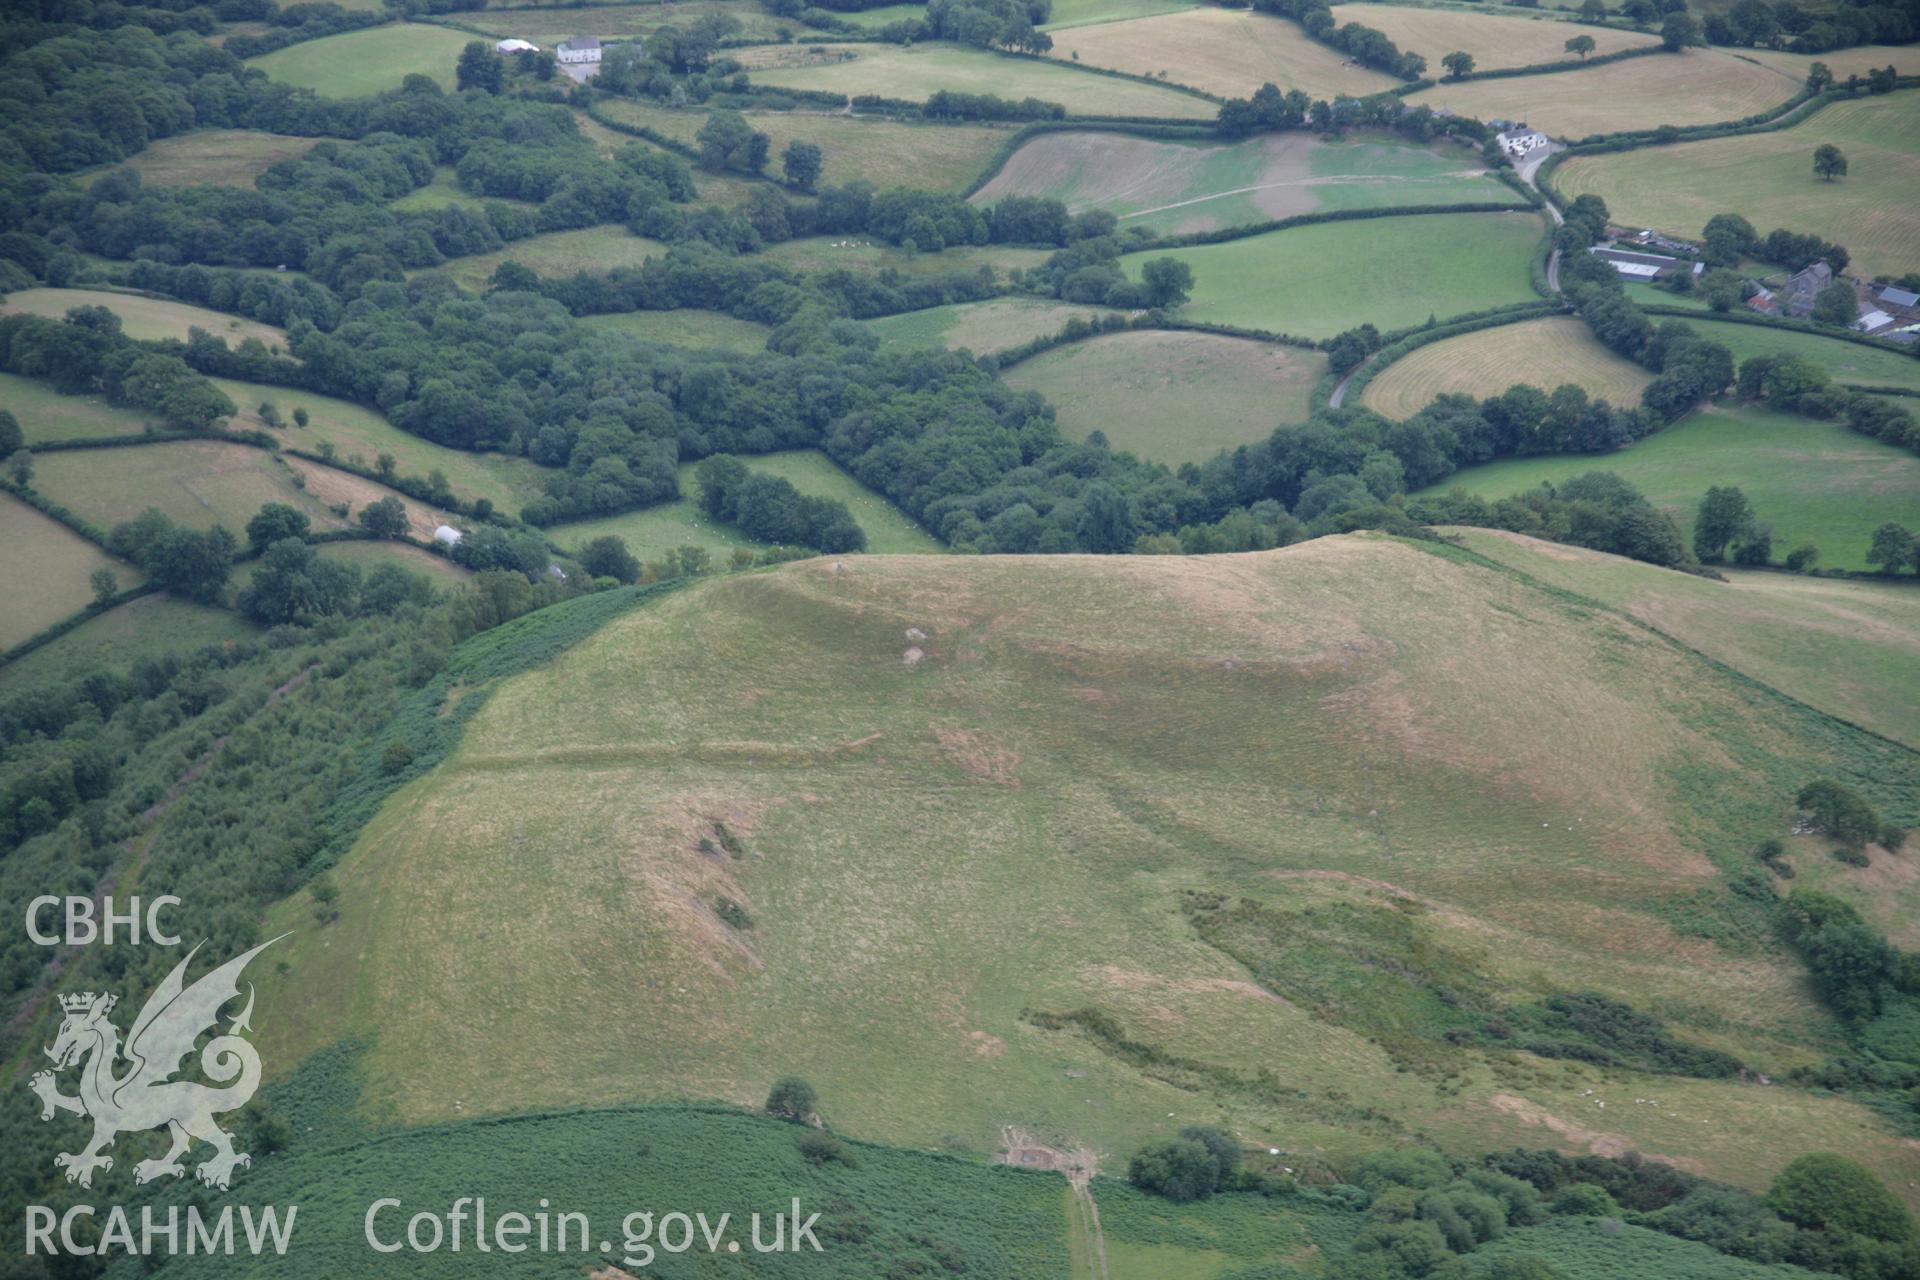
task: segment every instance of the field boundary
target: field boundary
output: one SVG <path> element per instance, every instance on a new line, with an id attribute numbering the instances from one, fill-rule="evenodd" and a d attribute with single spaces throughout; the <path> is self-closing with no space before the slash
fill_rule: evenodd
<path id="1" fill-rule="evenodd" d="M 1831 331 L 1772 316 L 1746 311 L 1715 312 L 1661 303 L 1640 303 L 1640 309 L 1647 314 L 1675 317 L 1703 322 L 1723 322 L 1767 328 L 1846 342 L 1911 358 L 1914 353 L 1911 349 L 1877 339 L 1849 328 Z M 1902 394 L 1920 394 L 1910 390 L 1903 390 Z"/>
<path id="2" fill-rule="evenodd" d="M 1325 400 L 1321 398 L 1322 388 L 1315 386 L 1315 408 L 1345 407 L 1348 399 L 1363 393 L 1369 383 L 1389 366 L 1417 349 L 1448 338 L 1560 314 L 1571 314 L 1571 307 L 1557 299 L 1547 298 L 1533 302 L 1517 304 L 1503 311 L 1444 321 L 1435 326 L 1388 335 L 1381 348 L 1326 388 Z M 1331 395 L 1334 390 L 1342 390 L 1341 405 L 1331 405 Z"/>

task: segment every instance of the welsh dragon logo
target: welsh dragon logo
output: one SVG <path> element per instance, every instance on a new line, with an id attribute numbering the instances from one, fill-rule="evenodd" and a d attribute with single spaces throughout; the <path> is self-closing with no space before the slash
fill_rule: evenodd
<path id="1" fill-rule="evenodd" d="M 186 986 L 182 980 L 197 946 L 165 978 L 143 1005 L 122 1048 L 119 1030 L 108 1018 L 118 999 L 110 994 L 81 993 L 61 996 L 64 1018 L 54 1044 L 45 1051 L 56 1068 L 35 1073 L 28 1085 L 41 1098 L 43 1122 L 62 1110 L 93 1119 L 93 1137 L 79 1153 L 57 1153 L 53 1162 L 66 1170 L 66 1180 L 88 1188 L 95 1169 L 110 1170 L 114 1161 L 103 1152 L 119 1133 L 166 1127 L 172 1144 L 163 1157 L 140 1161 L 133 1170 L 137 1184 L 186 1173 L 180 1158 L 197 1139 L 212 1145 L 216 1151 L 194 1169 L 199 1181 L 222 1190 L 228 1189 L 235 1168 L 251 1164 L 250 1156 L 234 1149 L 232 1136 L 218 1127 L 213 1117 L 245 1106 L 261 1082 L 261 1063 L 255 1048 L 239 1034 L 250 1029 L 254 993 L 249 983 L 245 1009 L 199 1050 L 201 1072 L 224 1088 L 174 1078 L 204 1031 L 217 1030 L 221 1008 L 239 995 L 238 980 L 247 964 L 278 937 L 247 951 Z M 81 1065 L 78 1097 L 60 1094 L 55 1072 Z"/>

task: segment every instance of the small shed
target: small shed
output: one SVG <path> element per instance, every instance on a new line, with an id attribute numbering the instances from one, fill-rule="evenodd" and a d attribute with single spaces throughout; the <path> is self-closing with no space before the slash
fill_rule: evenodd
<path id="1" fill-rule="evenodd" d="M 449 525 L 442 524 L 435 529 L 432 536 L 434 541 L 450 548 L 458 545 L 463 539 L 462 533 L 457 529 Z"/>
<path id="2" fill-rule="evenodd" d="M 508 38 L 498 42 L 495 47 L 497 53 L 505 55 L 510 54 L 535 53 L 539 52 L 538 45 L 526 40 L 517 38 Z"/>

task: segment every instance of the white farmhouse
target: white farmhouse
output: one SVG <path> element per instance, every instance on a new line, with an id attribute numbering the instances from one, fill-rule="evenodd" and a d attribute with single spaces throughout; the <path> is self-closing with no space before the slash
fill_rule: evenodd
<path id="1" fill-rule="evenodd" d="M 573 66 L 595 64 L 602 60 L 602 45 L 598 38 L 590 36 L 572 38 L 559 45 L 556 52 L 558 62 L 563 65 Z"/>
<path id="2" fill-rule="evenodd" d="M 1510 156 L 1521 157 L 1547 145 L 1549 140 L 1545 134 L 1537 130 L 1519 128 L 1499 133 L 1496 138 L 1503 151 Z"/>

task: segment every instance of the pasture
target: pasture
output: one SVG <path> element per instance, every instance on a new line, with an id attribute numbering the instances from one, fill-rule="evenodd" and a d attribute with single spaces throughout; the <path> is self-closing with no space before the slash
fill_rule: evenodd
<path id="1" fill-rule="evenodd" d="M 1194 0 L 1056 0 L 1051 4 L 1049 18 L 1041 29 L 1053 32 L 1069 27 L 1111 22 L 1183 11 L 1196 7 Z"/>
<path id="2" fill-rule="evenodd" d="M 1806 541 L 1819 546 L 1822 566 L 1863 570 L 1873 528 L 1889 520 L 1920 527 L 1920 457 L 1851 431 L 1845 427 L 1742 406 L 1705 409 L 1617 453 L 1599 457 L 1575 455 L 1505 460 L 1465 470 L 1434 486 L 1433 492 L 1459 487 L 1492 500 L 1592 470 L 1613 471 L 1637 487 L 1688 534 L 1700 500 L 1711 485 L 1734 485 L 1746 492 L 1758 520 L 1772 525 L 1774 553 L 1779 558 Z"/>
<path id="3" fill-rule="evenodd" d="M 252 189 L 258 176 L 280 161 L 299 157 L 319 143 L 338 140 L 321 137 L 279 135 L 256 130 L 236 129 L 206 129 L 155 139 L 144 149 L 121 163 L 137 172 L 145 186 L 187 186 L 208 184 Z"/>
<path id="4" fill-rule="evenodd" d="M 644 602 L 545 664 L 493 686 L 445 763 L 389 800 L 334 871 L 340 919 L 287 940 L 284 972 L 262 974 L 262 1006 L 298 1011 L 261 1028 L 268 1061 L 294 1062 L 347 1035 L 367 1041 L 365 1114 L 417 1125 L 496 1113 L 698 1096 L 754 1105 L 783 1073 L 812 1079 L 836 1130 L 879 1141 L 995 1148 L 1013 1097 L 1026 1127 L 1105 1152 L 1127 1152 L 1186 1123 L 1230 1123 L 1245 1140 L 1340 1161 L 1423 1134 L 1448 1152 L 1548 1143 L 1578 1119 L 1572 1146 L 1687 1152 L 1710 1175 L 1761 1187 L 1786 1159 L 1846 1131 L 1851 1152 L 1885 1174 L 1906 1168 L 1908 1148 L 1861 1106 L 1821 1093 L 1530 1060 L 1501 1068 L 1464 1053 L 1446 1086 L 1405 1067 L 1314 987 L 1370 971 L 1363 932 L 1336 936 L 1361 950 L 1294 979 L 1248 966 L 1180 923 L 1189 890 L 1249 898 L 1284 921 L 1397 919 L 1476 987 L 1521 999 L 1559 988 L 1612 992 L 1771 1071 L 1821 1060 L 1841 1043 L 1786 956 L 1730 952 L 1672 931 L 1661 907 L 1724 881 L 1700 845 L 1743 847 L 1781 823 L 1781 795 L 1812 769 L 1872 778 L 1894 749 L 1772 700 L 1657 637 L 1503 572 L 1379 536 L 1345 536 L 1253 556 L 843 557 L 714 579 Z M 1207 1064 L 1209 1074 L 1173 1084 L 1080 1034 L 1036 1026 L 1028 1011 L 1099 1008 L 1135 1039 Z M 555 991 L 616 992 L 620 1016 L 582 1023 Z M 274 930 L 312 913 L 304 894 L 275 912 Z M 752 921 L 728 926 L 712 908 L 724 896 Z M 1630 1105 L 1657 1087 L 1660 1109 Z M 1251 1084 L 1262 1067 L 1287 1087 Z"/>
<path id="5" fill-rule="evenodd" d="M 470 33 L 424 23 L 401 23 L 357 30 L 303 42 L 248 60 L 247 66 L 263 71 L 275 81 L 336 98 L 361 97 L 397 88 L 408 74 L 427 74 L 449 91 L 454 87 L 456 62 L 461 49 L 476 38 Z"/>
<path id="6" fill-rule="evenodd" d="M 1136 278 L 1143 262 L 1167 255 L 1187 262 L 1195 276 L 1191 299 L 1181 312 L 1186 319 L 1324 339 L 1367 321 L 1386 331 L 1534 298 L 1527 264 L 1542 234 L 1541 220 L 1529 213 L 1423 215 L 1307 225 L 1221 243 L 1170 250 L 1149 250 L 1122 257 L 1123 266 Z"/>
<path id="7" fill-rule="evenodd" d="M 769 330 L 767 326 L 718 312 L 698 309 L 679 309 L 663 311 L 648 310 L 583 317 L 582 322 L 590 327 L 625 333 L 647 342 L 695 348 L 754 353 L 764 349 Z"/>
<path id="8" fill-rule="evenodd" d="M 1040 266 L 1051 254 L 1050 250 L 997 246 L 953 246 L 936 253 L 913 252 L 877 241 L 843 239 L 835 236 L 814 236 L 769 245 L 760 256 L 800 271 L 846 270 L 858 274 L 876 274 L 889 269 L 905 275 L 933 275 L 959 271 L 974 272 L 986 266 L 1002 277 L 1009 271 Z"/>
<path id="9" fill-rule="evenodd" d="M 28 445 L 76 439 L 142 435 L 148 423 L 135 411 L 110 404 L 103 396 L 69 396 L 60 394 L 44 381 L 0 372 L 0 407 L 14 413 Z"/>
<path id="10" fill-rule="evenodd" d="M 749 112 L 747 118 L 753 128 L 769 135 L 773 159 L 767 172 L 778 176 L 780 155 L 791 141 L 807 141 L 822 147 L 824 164 L 821 185 L 842 185 L 863 180 L 882 190 L 899 187 L 939 191 L 961 191 L 977 177 L 1012 132 L 1007 126 L 920 123 L 806 110 Z M 699 110 L 680 110 L 637 101 L 615 100 L 601 107 L 610 118 L 650 128 L 661 135 L 691 144 L 710 113 Z"/>
<path id="11" fill-rule="evenodd" d="M 1474 56 L 1477 71 L 1571 61 L 1578 56 L 1565 50 L 1566 41 L 1582 33 L 1594 39 L 1596 56 L 1659 43 L 1653 35 L 1577 24 L 1547 11 L 1506 9 L 1497 12 L 1376 3 L 1340 4 L 1331 10 L 1338 24 L 1357 23 L 1384 32 L 1401 50 L 1422 54 L 1429 64 L 1428 74 L 1437 79 L 1446 74 L 1440 59 L 1449 52 L 1462 51 Z"/>
<path id="12" fill-rule="evenodd" d="M 1143 330 L 1104 335 L 1054 348 L 1004 371 L 1001 379 L 1016 390 L 1040 392 L 1055 408 L 1060 429 L 1069 439 L 1084 440 L 1095 430 L 1103 432 L 1113 448 L 1172 466 L 1205 460 L 1221 450 L 1265 440 L 1277 427 L 1306 421 L 1311 389 L 1327 367 L 1321 353 L 1204 333 Z"/>
<path id="13" fill-rule="evenodd" d="M 1845 341 L 1810 331 L 1795 331 L 1735 322 L 1714 322 L 1709 313 L 1687 319 L 1701 334 L 1728 347 L 1739 361 L 1763 355 L 1794 354 L 1808 359 L 1826 369 L 1835 382 L 1872 387 L 1890 387 L 1920 392 L 1920 362 L 1895 350 Z"/>
<path id="14" fill-rule="evenodd" d="M 1567 195 L 1600 194 L 1617 220 L 1697 239 L 1713 214 L 1737 210 L 1763 231 L 1779 226 L 1816 234 L 1848 247 L 1854 272 L 1868 277 L 1920 269 L 1920 201 L 1911 197 L 1920 186 L 1920 92 L 1911 91 L 1835 102 L 1786 131 L 1726 137 L 1570 159 L 1555 169 L 1551 182 Z M 1822 144 L 1838 145 L 1850 162 L 1847 176 L 1830 183 L 1814 175 L 1811 155 Z"/>
<path id="15" fill-rule="evenodd" d="M 1307 37 L 1297 24 L 1279 17 L 1252 11 L 1206 6 L 1160 15 L 1053 30 L 1053 57 L 1160 79 L 1225 96 L 1246 97 L 1267 82 L 1328 100 L 1338 95 L 1363 96 L 1393 87 L 1399 81 L 1351 62 L 1345 55 Z"/>
<path id="16" fill-rule="evenodd" d="M 1920 73 L 1920 45 L 1869 45 L 1838 49 L 1819 54 L 1798 54 L 1780 50 L 1741 49 L 1737 55 L 1781 72 L 1797 83 L 1804 83 L 1812 63 L 1824 62 L 1841 82 L 1854 74 L 1865 78 L 1870 71 L 1893 65 L 1902 76 Z"/>
<path id="17" fill-rule="evenodd" d="M 377 483 L 302 459 L 284 459 L 263 449 L 215 441 L 197 440 L 44 454 L 35 458 L 35 488 L 103 529 L 134 518 L 152 506 L 182 525 L 204 528 L 219 524 L 239 536 L 248 520 L 267 502 L 282 502 L 306 513 L 316 531 L 348 527 L 360 509 L 392 492 Z M 450 516 L 401 494 L 413 534 L 424 539 Z M 350 515 L 342 518 L 331 509 L 337 503 L 347 503 Z"/>
<path id="18" fill-rule="evenodd" d="M 1441 84 L 1406 98 L 1409 103 L 1449 109 L 1478 119 L 1503 118 L 1521 121 L 1558 139 L 1573 140 L 1604 133 L 1735 121 L 1761 112 L 1793 96 L 1798 86 L 1775 71 L 1720 50 L 1692 49 L 1681 55 L 1660 54 L 1576 71 Z"/>
<path id="19" fill-rule="evenodd" d="M 102 305 L 120 317 L 124 334 L 137 340 L 176 339 L 185 341 L 195 326 L 226 339 L 231 347 L 249 338 L 257 338 L 273 350 L 285 348 L 285 332 L 271 325 L 169 299 L 106 290 L 65 288 L 29 288 L 6 294 L 0 301 L 0 313 L 23 312 L 61 321 L 71 308 Z"/>
<path id="20" fill-rule="evenodd" d="M 254 626 L 234 611 L 191 603 L 158 593 L 143 596 L 95 617 L 13 663 L 0 668 L 0 690 L 41 686 L 97 669 L 126 670 L 136 662 L 170 653 L 183 654 L 211 645 L 221 644 L 260 634 Z M 130 566 L 116 565 L 113 570 L 124 587 L 138 581 L 139 575 Z"/>
<path id="21" fill-rule="evenodd" d="M 89 577 L 100 568 L 113 572 L 122 588 L 138 585 L 143 576 L 133 567 L 113 559 L 88 540 L 9 493 L 0 493 L 0 545 L 7 553 L 0 557 L 0 598 L 8 602 L 0 612 L 0 650 L 8 649 L 89 605 L 94 600 Z"/>
<path id="22" fill-rule="evenodd" d="M 1140 226 L 1168 236 L 1250 224 L 1323 210 L 1509 200 L 1513 192 L 1487 175 L 1476 153 L 1461 147 L 1420 145 L 1387 137 L 1357 136 L 1330 144 L 1303 133 L 1275 133 L 1231 144 L 1181 143 L 1092 130 L 1044 133 L 1023 144 L 972 198 L 986 204 L 1011 195 L 1060 199 L 1074 212 L 1095 208 L 1116 213 L 1122 229 Z"/>
<path id="23" fill-rule="evenodd" d="M 1073 318 L 1090 321 L 1108 312 L 1101 308 L 1034 298 L 1006 297 L 979 302 L 947 305 L 889 316 L 867 322 L 868 328 L 880 336 L 882 352 L 938 348 L 968 350 L 977 355 L 993 354 L 1060 331 Z"/>
<path id="24" fill-rule="evenodd" d="M 1387 366 L 1366 385 L 1360 403 L 1387 416 L 1402 419 L 1413 415 L 1443 393 L 1463 393 L 1482 398 L 1498 395 L 1516 382 L 1530 382 L 1547 390 L 1569 382 L 1579 386 L 1594 398 L 1603 398 L 1620 407 L 1635 407 L 1652 374 L 1601 345 L 1577 316 L 1553 316 L 1477 331 L 1425 345 Z"/>
<path id="25" fill-rule="evenodd" d="M 330 444 L 341 461 L 355 468 L 374 468 L 381 454 L 393 455 L 397 474 L 427 478 L 436 470 L 445 475 L 454 493 L 465 502 L 487 498 L 503 513 L 516 514 L 524 503 L 542 494 L 545 469 L 524 458 L 453 449 L 398 429 L 376 411 L 342 399 L 267 385 L 217 379 L 213 380 L 242 410 L 231 423 L 237 429 L 264 430 L 284 445 L 321 455 Z M 273 404 L 281 423 L 270 427 L 258 414 L 261 404 Z M 301 428 L 292 420 L 295 409 L 307 409 L 309 424 Z"/>
<path id="26" fill-rule="evenodd" d="M 1005 57 L 975 48 L 927 42 L 909 47 L 873 44 L 763 46 L 732 51 L 748 68 L 753 84 L 854 95 L 872 95 L 917 102 L 940 90 L 1022 99 L 1028 97 L 1061 104 L 1074 115 L 1167 117 L 1212 120 L 1217 105 L 1194 95 L 1080 71 L 1071 67 L 1028 58 Z"/>
<path id="27" fill-rule="evenodd" d="M 399 212 L 428 212 L 447 207 L 480 209 L 492 198 L 483 198 L 461 188 L 457 182 L 452 166 L 439 166 L 431 182 L 390 202 L 387 207 Z M 507 204 L 522 203 L 515 201 L 501 201 Z"/>
<path id="28" fill-rule="evenodd" d="M 622 226 L 605 225 L 565 231 L 542 233 L 506 244 L 498 251 L 451 259 L 432 270 L 449 275 L 463 290 L 484 293 L 493 272 L 505 262 L 515 262 L 544 277 L 563 277 L 580 273 L 603 274 L 619 266 L 636 266 L 651 256 L 664 254 L 666 246 L 658 241 L 630 234 Z"/>
<path id="29" fill-rule="evenodd" d="M 461 14 L 462 22 L 501 38 L 518 37 L 548 48 L 574 36 L 595 36 L 607 41 L 651 34 L 666 25 L 685 27 L 705 17 L 726 17 L 740 24 L 734 38 L 773 41 L 782 28 L 803 33 L 808 29 L 798 20 L 780 17 L 752 0 L 675 0 L 664 3 L 656 2 L 583 6 L 566 11 L 547 3 L 522 13 L 523 6 L 499 5 L 481 11 Z"/>

